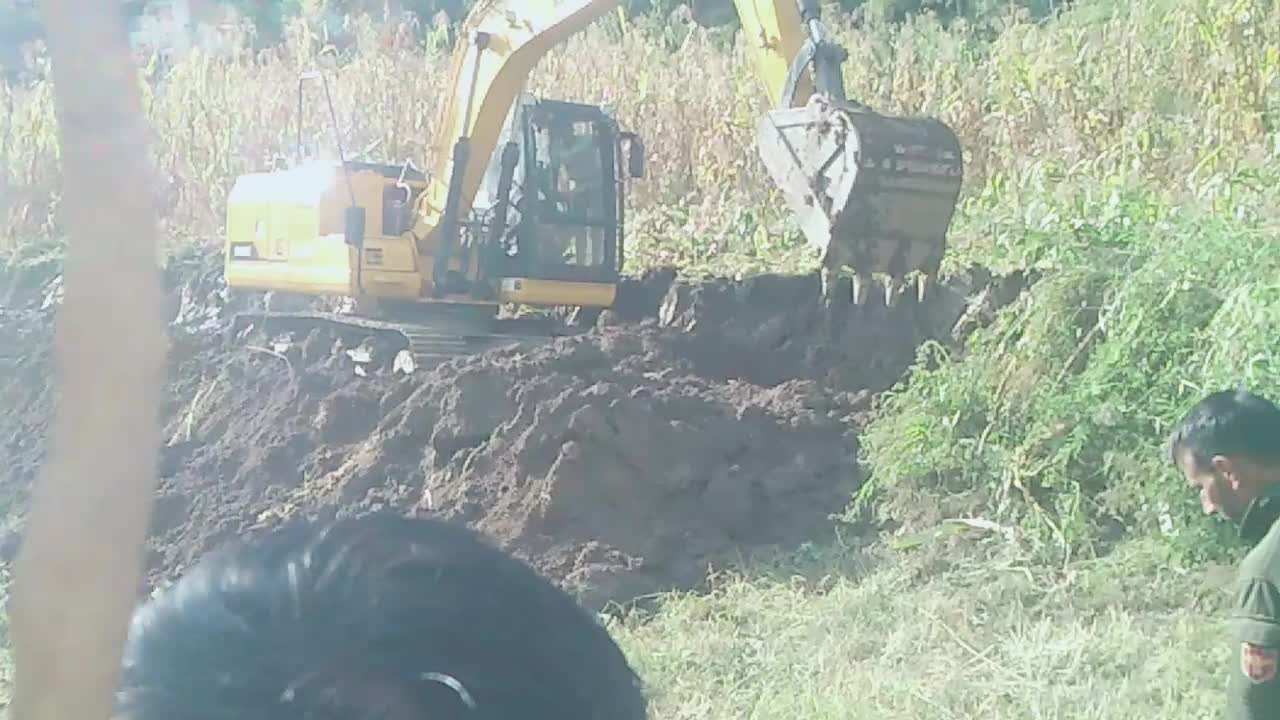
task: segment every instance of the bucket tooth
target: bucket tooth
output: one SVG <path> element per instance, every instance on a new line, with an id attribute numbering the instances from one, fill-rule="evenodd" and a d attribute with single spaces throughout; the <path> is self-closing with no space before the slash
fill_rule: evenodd
<path id="1" fill-rule="evenodd" d="M 858 272 L 853 275 L 851 286 L 851 299 L 854 305 L 864 305 L 867 299 L 872 285 L 874 281 L 872 275 L 868 273 Z"/>
<path id="2" fill-rule="evenodd" d="M 830 306 L 835 294 L 835 286 L 836 280 L 835 273 L 829 268 L 824 266 L 819 269 L 820 289 L 820 296 L 824 304 Z"/>
<path id="3" fill-rule="evenodd" d="M 901 284 L 898 278 L 891 275 L 884 276 L 883 282 L 885 293 L 885 307 L 890 308 L 895 307 L 901 290 Z"/>

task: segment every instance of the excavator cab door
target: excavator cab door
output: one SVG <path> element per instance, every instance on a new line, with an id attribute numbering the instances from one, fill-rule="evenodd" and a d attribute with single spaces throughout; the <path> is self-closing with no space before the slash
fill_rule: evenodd
<path id="1" fill-rule="evenodd" d="M 526 109 L 524 129 L 525 179 L 518 244 L 524 272 L 539 279 L 592 282 L 614 282 L 618 276 L 617 249 L 620 231 L 617 204 L 616 154 L 617 136 L 609 119 L 595 106 L 544 100 Z"/>

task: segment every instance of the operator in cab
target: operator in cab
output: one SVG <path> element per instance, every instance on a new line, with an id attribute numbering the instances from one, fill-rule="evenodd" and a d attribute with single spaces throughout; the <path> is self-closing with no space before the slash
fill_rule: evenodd
<path id="1" fill-rule="evenodd" d="M 1228 717 L 1232 720 L 1260 720 L 1280 717 L 1280 681 L 1277 677 L 1280 660 L 1280 522 L 1280 408 L 1267 399 L 1243 390 L 1216 392 L 1205 397 L 1183 417 L 1169 444 L 1172 462 L 1199 496 L 1205 514 L 1220 514 L 1237 524 L 1240 537 L 1252 547 L 1239 568 L 1229 622 L 1229 641 L 1233 648 L 1228 685 Z"/>

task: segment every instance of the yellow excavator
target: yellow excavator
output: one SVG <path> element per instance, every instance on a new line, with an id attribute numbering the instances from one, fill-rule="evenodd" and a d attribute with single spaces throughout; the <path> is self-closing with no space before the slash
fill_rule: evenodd
<path id="1" fill-rule="evenodd" d="M 432 150 L 430 175 L 412 167 L 347 161 L 339 140 L 337 162 L 311 161 L 238 178 L 227 199 L 225 277 L 231 290 L 267 291 L 354 299 L 355 313 L 253 313 L 254 321 L 297 332 L 320 322 L 385 337 L 418 360 L 449 357 L 556 332 L 549 324 L 498 316 L 502 304 L 598 311 L 614 304 L 624 256 L 623 234 L 625 179 L 644 177 L 644 143 L 597 106 L 529 97 L 521 88 L 541 56 L 619 5 L 621 0 L 480 0 L 463 22 Z M 920 272 L 920 293 L 939 270 L 962 179 L 963 163 L 959 140 L 946 125 L 934 119 L 887 117 L 845 97 L 841 69 L 846 53 L 828 38 L 821 22 L 819 0 L 735 0 L 743 30 L 754 48 L 755 66 L 773 108 L 757 124 L 757 143 L 762 161 L 810 243 L 820 251 L 823 294 L 831 299 L 834 274 L 849 266 L 854 272 L 852 302 L 864 303 L 875 273 L 885 277 L 886 302 L 892 304 L 909 273 Z"/>

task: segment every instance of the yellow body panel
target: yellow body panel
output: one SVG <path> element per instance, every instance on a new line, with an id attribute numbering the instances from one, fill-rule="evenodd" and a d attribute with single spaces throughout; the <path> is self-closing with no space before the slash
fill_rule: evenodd
<path id="1" fill-rule="evenodd" d="M 764 88 L 770 105 L 776 107 L 781 101 L 783 89 L 792 59 L 798 55 L 806 39 L 806 34 L 796 0 L 734 0 L 745 39 L 750 49 L 758 77 Z M 813 93 L 813 80 L 806 75 L 799 82 L 793 103 L 803 105 Z"/>
<path id="2" fill-rule="evenodd" d="M 387 237 L 368 234 L 359 256 L 364 260 L 358 282 L 354 270 L 357 253 L 343 238 L 343 212 L 354 192 L 357 204 L 366 207 L 372 230 L 380 227 L 383 188 L 395 182 L 373 171 L 353 172 L 346 178 L 337 165 L 318 161 L 283 171 L 251 174 L 238 178 L 228 199 L 226 277 L 230 286 L 316 295 L 357 295 L 366 292 L 379 296 L 410 299 L 420 296 L 422 286 L 419 261 L 410 235 Z M 242 257 L 251 246 L 251 256 Z"/>
<path id="3" fill-rule="evenodd" d="M 502 302 L 516 303 L 533 306 L 554 306 L 561 305 L 583 307 L 605 308 L 612 305 L 616 296 L 616 285 L 612 283 L 600 283 L 557 281 L 528 278 L 503 278 L 500 283 L 499 297 Z"/>
<path id="4" fill-rule="evenodd" d="M 418 299 L 422 295 L 424 279 L 411 236 L 399 237 L 367 237 L 360 253 L 362 261 L 359 279 L 362 293 L 373 297 L 408 300 Z M 431 271 L 428 264 L 426 272 Z"/>

